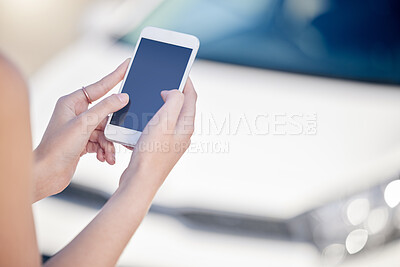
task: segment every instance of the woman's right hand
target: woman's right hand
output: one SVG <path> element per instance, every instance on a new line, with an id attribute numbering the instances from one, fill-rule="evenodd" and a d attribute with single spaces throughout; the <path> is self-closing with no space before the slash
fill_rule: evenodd
<path id="1" fill-rule="evenodd" d="M 149 190 L 151 198 L 157 191 L 169 173 L 190 145 L 190 139 L 194 130 L 194 123 L 196 108 L 197 95 L 190 79 L 189 78 L 182 94 L 179 90 L 162 91 L 161 95 L 165 103 L 150 121 L 144 130 L 134 149 L 129 166 L 123 174 L 120 181 L 120 186 L 140 185 L 142 190 Z"/>

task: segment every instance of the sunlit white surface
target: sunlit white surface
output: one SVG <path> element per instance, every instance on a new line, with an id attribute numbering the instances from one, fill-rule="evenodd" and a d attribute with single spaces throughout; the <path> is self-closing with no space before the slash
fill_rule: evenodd
<path id="1" fill-rule="evenodd" d="M 392 208 L 396 207 L 400 202 L 400 180 L 397 180 L 390 182 L 387 186 L 384 193 L 384 197 L 387 204 Z"/>
<path id="2" fill-rule="evenodd" d="M 364 198 L 358 198 L 360 199 L 355 199 L 350 202 L 347 207 L 347 216 L 348 220 L 351 224 L 356 225 L 361 224 L 367 217 L 369 213 L 370 208 L 370 204 L 368 199 Z"/>
<path id="3" fill-rule="evenodd" d="M 349 233 L 349 234 L 346 239 L 346 248 L 349 254 L 354 254 L 362 250 L 365 246 L 367 242 L 368 238 L 368 232 L 364 229 L 358 229 Z"/>
<path id="4" fill-rule="evenodd" d="M 205 232 L 186 228 L 182 223 L 170 217 L 149 213 L 125 250 L 119 262 L 119 266 L 172 266 L 176 267 L 185 266 L 266 266 L 271 265 L 279 267 L 295 266 L 302 267 L 319 267 L 320 263 L 317 250 L 309 244 L 286 242 L 220 234 L 212 232 Z M 52 255 L 62 248 L 96 215 L 98 211 L 58 199 L 49 198 L 34 204 L 34 211 L 37 229 L 37 237 L 41 251 L 48 255 Z M 290 257 L 286 256 L 290 250 Z"/>

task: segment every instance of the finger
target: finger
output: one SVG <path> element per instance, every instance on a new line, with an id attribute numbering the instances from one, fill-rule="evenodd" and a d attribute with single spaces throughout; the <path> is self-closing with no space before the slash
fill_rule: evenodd
<path id="1" fill-rule="evenodd" d="M 104 135 L 104 132 L 99 130 L 94 130 L 96 131 L 93 131 L 89 139 L 90 142 L 94 143 L 99 144 L 104 153 L 104 157 L 107 162 L 111 165 L 115 164 L 115 148 L 114 144 L 106 139 Z"/>
<path id="2" fill-rule="evenodd" d="M 115 147 L 113 143 L 108 141 L 107 142 L 107 148 L 108 154 L 106 156 L 107 161 L 110 165 L 114 165 L 116 163 L 115 152 Z"/>
<path id="3" fill-rule="evenodd" d="M 176 128 L 180 133 L 185 134 L 192 134 L 194 130 L 194 123 L 196 111 L 197 94 L 192 83 L 190 79 L 189 78 L 184 89 L 183 93 L 185 97 L 182 109 L 177 122 Z"/>
<path id="4" fill-rule="evenodd" d="M 129 96 L 124 93 L 120 94 L 114 94 L 106 98 L 88 110 L 78 116 L 77 119 L 78 124 L 80 124 L 81 129 L 85 131 L 86 134 L 90 136 L 90 135 L 103 121 L 109 114 L 117 111 L 126 106 L 129 101 Z"/>
<path id="5" fill-rule="evenodd" d="M 162 97 L 165 102 L 164 104 L 149 123 L 151 125 L 157 124 L 162 127 L 167 127 L 167 130 L 171 130 L 175 128 L 177 120 L 182 108 L 184 100 L 184 96 L 179 90 L 173 89 L 175 90 L 164 91 L 160 92 Z"/>
<path id="6" fill-rule="evenodd" d="M 87 153 L 92 153 L 97 152 L 97 149 L 96 144 L 89 141 L 83 150 L 80 155 L 81 156 L 85 155 Z"/>
<path id="7" fill-rule="evenodd" d="M 97 100 L 103 96 L 118 84 L 124 77 L 127 69 L 129 65 L 130 59 L 128 58 L 111 73 L 106 76 L 99 81 L 85 88 L 90 97 L 92 101 L 96 101 Z"/>
<path id="8" fill-rule="evenodd" d="M 105 161 L 104 152 L 100 146 L 97 151 L 97 159 L 102 162 L 103 162 Z"/>
<path id="9" fill-rule="evenodd" d="M 99 132 L 98 130 L 94 130 L 91 134 L 89 138 L 89 142 L 96 143 L 98 143 L 99 137 Z"/>
<path id="10" fill-rule="evenodd" d="M 100 147 L 98 143 L 90 142 L 89 141 L 86 147 L 86 152 L 89 153 L 97 153 L 99 147 Z"/>
<path id="11" fill-rule="evenodd" d="M 118 84 L 123 78 L 129 65 L 130 59 L 128 58 L 111 73 L 106 76 L 99 81 L 89 86 L 85 87 L 87 93 L 92 101 L 96 101 L 103 96 Z M 88 101 L 84 93 L 80 88 L 70 95 L 85 102 L 86 103 Z"/>
<path id="12" fill-rule="evenodd" d="M 115 164 L 115 148 L 113 143 L 105 139 L 104 133 L 102 131 L 99 135 L 99 141 L 100 145 L 105 153 L 104 152 L 105 159 L 107 162 L 108 163 L 111 165 Z"/>

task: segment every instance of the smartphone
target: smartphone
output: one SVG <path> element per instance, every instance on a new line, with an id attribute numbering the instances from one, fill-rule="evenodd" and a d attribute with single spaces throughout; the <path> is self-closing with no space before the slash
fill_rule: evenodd
<path id="1" fill-rule="evenodd" d="M 104 132 L 107 139 L 114 142 L 133 147 L 135 146 L 144 129 L 147 124 L 164 103 L 160 95 L 161 91 L 166 90 L 177 89 L 182 92 L 188 78 L 190 70 L 198 51 L 200 43 L 198 39 L 194 36 L 153 27 L 147 27 L 142 30 L 131 61 L 122 83 L 120 92 L 129 94 L 130 99 L 129 103 L 122 109 L 112 114 L 109 119 Z"/>

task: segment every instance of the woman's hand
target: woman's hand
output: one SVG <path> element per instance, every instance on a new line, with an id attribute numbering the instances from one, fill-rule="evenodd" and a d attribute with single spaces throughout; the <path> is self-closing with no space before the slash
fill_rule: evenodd
<path id="1" fill-rule="evenodd" d="M 197 95 L 190 80 L 186 84 L 183 94 L 176 90 L 161 92 L 165 103 L 148 124 L 144 130 L 134 149 L 130 163 L 121 178 L 119 187 L 96 216 L 80 234 L 65 247 L 45 263 L 49 266 L 115 266 L 121 253 L 137 229 L 147 213 L 155 194 L 173 167 L 188 147 L 190 143 L 190 139 L 194 129 L 194 121 Z"/>
<path id="2" fill-rule="evenodd" d="M 152 198 L 167 176 L 177 162 L 190 145 L 190 139 L 194 130 L 194 123 L 196 108 L 197 95 L 190 79 L 189 79 L 182 94 L 179 90 L 164 91 L 160 93 L 165 103 L 148 124 L 145 128 L 136 146 L 131 158 L 130 164 L 122 176 L 120 182 L 120 187 L 128 187 L 133 186 L 147 192 L 147 196 Z"/>
<path id="3" fill-rule="evenodd" d="M 119 110 L 125 106 L 128 102 L 129 98 L 127 94 L 123 94 L 111 95 L 88 110 L 89 103 L 82 89 L 80 89 L 68 95 L 61 97 L 57 103 L 51 119 L 41 142 L 34 152 L 35 159 L 34 166 L 35 192 L 34 197 L 36 201 L 50 195 L 60 192 L 68 186 L 76 169 L 78 163 L 81 156 L 87 153 L 97 153 L 97 159 L 103 162 L 105 161 L 111 165 L 115 163 L 115 149 L 113 144 L 105 139 L 104 130 L 107 120 L 109 114 Z M 129 58 L 113 72 L 98 82 L 87 87 L 86 90 L 92 101 L 97 100 L 103 96 L 122 80 L 129 64 Z"/>
<path id="4" fill-rule="evenodd" d="M 165 103 L 146 127 L 134 150 L 130 164 L 121 178 L 120 186 L 103 207 L 97 215 L 81 233 L 65 247 L 45 263 L 49 266 L 115 266 L 121 253 L 139 226 L 144 217 L 147 213 L 154 195 L 172 168 L 188 147 L 193 130 L 193 125 L 195 112 L 196 94 L 189 79 L 183 94 L 176 90 L 161 93 Z M 151 145 L 162 146 L 153 149 Z"/>

